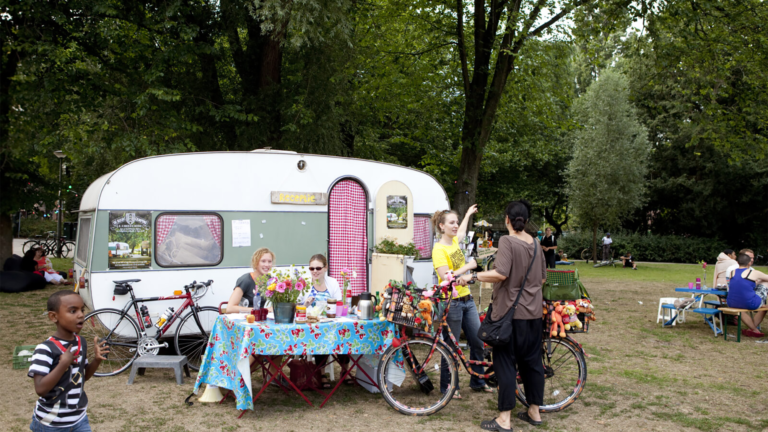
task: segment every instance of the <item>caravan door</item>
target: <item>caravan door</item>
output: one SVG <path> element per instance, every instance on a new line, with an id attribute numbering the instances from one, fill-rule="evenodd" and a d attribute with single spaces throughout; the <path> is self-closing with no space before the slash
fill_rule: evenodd
<path id="1" fill-rule="evenodd" d="M 346 269 L 356 272 L 356 277 L 352 279 L 350 285 L 352 296 L 357 296 L 368 290 L 368 195 L 363 185 L 357 179 L 345 178 L 333 184 L 329 193 L 328 210 L 329 229 L 328 260 L 329 265 L 328 274 L 342 284 L 341 273 L 342 269 Z"/>

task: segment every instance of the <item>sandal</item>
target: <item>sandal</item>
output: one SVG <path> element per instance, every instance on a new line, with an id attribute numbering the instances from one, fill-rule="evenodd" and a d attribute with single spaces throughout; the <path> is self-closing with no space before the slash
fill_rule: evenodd
<path id="1" fill-rule="evenodd" d="M 479 387 L 475 387 L 471 388 L 473 391 L 478 392 L 493 393 L 494 390 L 487 384 L 483 385 L 485 386 Z"/>
<path id="2" fill-rule="evenodd" d="M 501 427 L 498 423 L 496 419 L 492 419 L 494 420 L 485 421 L 481 422 L 481 426 L 480 424 L 481 429 L 490 431 L 507 432 L 512 432 L 513 430 L 514 429 L 510 428 L 509 429 Z"/>
<path id="3" fill-rule="evenodd" d="M 464 398 L 460 395 L 460 394 L 458 390 L 453 394 L 452 399 L 460 400 Z"/>
<path id="4" fill-rule="evenodd" d="M 522 411 L 517 414 L 517 418 L 526 422 L 534 426 L 538 426 L 542 424 L 542 421 L 536 421 L 534 420 L 529 416 L 527 411 Z"/>
<path id="5" fill-rule="evenodd" d="M 333 387 L 332 386 L 329 380 L 324 376 L 321 379 L 320 384 L 320 388 L 323 389 L 330 389 Z"/>
<path id="6" fill-rule="evenodd" d="M 349 376 L 344 380 L 344 384 L 350 386 L 352 386 L 356 384 L 356 378 L 351 376 Z"/>

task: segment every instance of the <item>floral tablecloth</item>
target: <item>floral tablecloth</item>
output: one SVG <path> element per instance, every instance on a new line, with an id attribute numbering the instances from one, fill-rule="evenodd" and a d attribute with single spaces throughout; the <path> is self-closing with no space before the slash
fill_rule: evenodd
<path id="1" fill-rule="evenodd" d="M 361 321 L 345 318 L 339 318 L 334 321 L 315 324 L 277 324 L 271 320 L 249 324 L 236 316 L 220 315 L 214 325 L 204 356 L 194 389 L 195 394 L 203 383 L 232 390 L 236 397 L 238 410 L 253 409 L 252 386 L 248 359 L 250 355 L 297 355 L 320 354 L 371 354 L 380 355 L 391 345 L 395 332 L 395 325 L 386 321 Z"/>

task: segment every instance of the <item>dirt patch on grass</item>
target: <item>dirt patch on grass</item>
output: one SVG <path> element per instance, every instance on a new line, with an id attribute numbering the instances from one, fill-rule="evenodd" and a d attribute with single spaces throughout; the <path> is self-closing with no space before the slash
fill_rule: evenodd
<path id="1" fill-rule="evenodd" d="M 765 365 L 768 344 L 756 344 L 754 339 L 744 338 L 740 344 L 716 339 L 699 314 L 689 314 L 687 323 L 670 328 L 661 328 L 656 319 L 659 297 L 674 297 L 673 286 L 667 283 L 610 281 L 583 279 L 595 303 L 598 321 L 592 324 L 591 333 L 575 336 L 589 354 L 587 387 L 579 400 L 562 412 L 544 416 L 545 426 L 536 430 L 569 431 L 721 431 L 768 431 L 768 422 L 764 413 L 768 403 L 765 387 L 768 370 Z M 342 387 L 324 409 L 311 408 L 295 395 L 288 396 L 271 387 L 256 404 L 256 409 L 238 420 L 233 398 L 222 404 L 199 404 L 187 408 L 182 401 L 192 391 L 194 376 L 178 387 L 170 371 L 151 370 L 127 387 L 127 373 L 112 378 L 94 378 L 85 385 L 90 400 L 89 415 L 94 431 L 131 431 L 162 430 L 166 432 L 194 430 L 319 431 L 335 430 L 344 431 L 415 429 L 426 431 L 454 431 L 479 430 L 479 421 L 492 418 L 496 412 L 496 396 L 463 391 L 464 400 L 451 402 L 446 409 L 431 417 L 414 418 L 396 414 L 381 398 L 358 387 Z M 35 345 L 54 332 L 44 315 L 45 301 L 55 287 L 41 291 L 16 295 L 0 294 L 0 330 L 4 336 L 0 341 L 0 387 L 5 395 L 0 399 L 0 420 L 3 430 L 27 431 L 36 396 L 25 370 L 12 370 L 11 354 L 16 345 Z M 513 420 L 516 430 L 534 430 L 530 425 Z M 311 394 L 310 399 L 316 407 L 323 401 L 319 395 Z M 462 373 L 462 387 L 468 389 L 469 375 Z M 490 294 L 484 291 L 483 302 L 490 301 Z"/>

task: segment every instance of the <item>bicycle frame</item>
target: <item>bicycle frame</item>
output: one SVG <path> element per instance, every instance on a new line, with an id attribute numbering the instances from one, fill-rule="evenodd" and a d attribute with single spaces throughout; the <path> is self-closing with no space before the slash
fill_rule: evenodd
<path id="1" fill-rule="evenodd" d="M 436 332 L 433 344 L 427 357 L 423 364 L 428 364 L 431 359 L 438 344 L 443 345 L 452 356 L 457 363 L 461 363 L 469 374 L 482 379 L 487 379 L 493 376 L 495 372 L 487 374 L 481 374 L 474 372 L 470 367 L 474 365 L 480 365 L 485 367 L 492 366 L 491 362 L 471 360 L 467 360 L 456 339 L 447 323 L 447 317 L 450 309 L 451 299 L 440 299 L 437 297 L 433 297 L 432 300 L 441 301 L 446 301 L 447 305 L 440 320 L 440 332 Z M 446 330 L 453 344 L 454 348 L 447 344 L 439 335 L 444 334 L 443 330 Z M 407 347 L 407 354 L 412 365 L 416 362 L 411 351 Z M 420 374 L 425 370 L 422 364 L 415 372 Z M 406 328 L 401 327 L 401 336 L 407 339 L 404 333 Z"/>
<path id="2" fill-rule="evenodd" d="M 197 312 L 197 306 L 192 297 L 192 292 L 187 292 L 186 294 L 169 296 L 142 298 L 136 298 L 131 286 L 129 293 L 131 297 L 131 301 L 123 308 L 121 317 L 104 339 L 107 339 L 111 337 L 115 329 L 117 329 L 122 321 L 122 316 L 128 316 L 128 311 L 132 305 L 141 330 L 141 337 L 147 336 L 145 324 L 140 314 L 138 304 L 143 303 L 156 301 L 175 300 L 185 300 L 182 304 L 169 318 L 158 331 L 157 337 L 164 335 L 187 308 L 191 307 L 196 323 L 201 330 L 202 328 Z M 134 345 L 119 343 L 112 343 L 117 346 L 132 346 Z"/>

